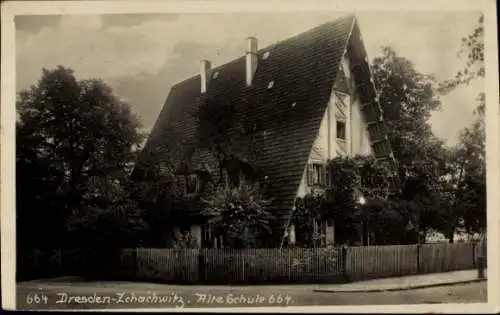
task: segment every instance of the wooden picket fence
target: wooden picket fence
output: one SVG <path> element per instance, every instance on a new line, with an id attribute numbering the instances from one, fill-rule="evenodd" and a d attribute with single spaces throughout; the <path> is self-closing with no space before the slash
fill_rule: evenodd
<path id="1" fill-rule="evenodd" d="M 216 283 L 223 283 L 229 281 L 235 283 L 292 283 L 337 282 L 342 280 L 343 276 L 344 255 L 342 249 L 336 248 L 327 249 L 299 248 L 291 249 L 254 249 L 236 250 L 224 249 L 220 250 L 214 249 L 205 249 L 201 251 L 201 262 L 199 278 L 199 282 Z"/>
<path id="2" fill-rule="evenodd" d="M 77 265 L 85 272 L 85 276 L 92 275 L 100 279 L 134 280 L 189 284 L 241 284 L 264 283 L 337 283 L 367 279 L 471 269 L 475 268 L 476 258 L 481 255 L 486 256 L 486 247 L 471 243 L 458 243 L 452 244 L 439 244 L 405 245 L 329 248 L 240 249 L 150 249 L 146 248 L 109 250 L 104 253 L 94 253 L 92 257 L 81 261 Z M 40 266 L 40 255 L 37 261 L 39 270 L 55 270 L 59 268 L 61 272 L 75 272 L 76 268 L 68 268 L 63 265 L 71 260 L 58 260 L 57 257 L 65 257 L 65 255 L 55 255 L 50 268 Z M 22 260 L 26 271 L 26 259 Z"/>

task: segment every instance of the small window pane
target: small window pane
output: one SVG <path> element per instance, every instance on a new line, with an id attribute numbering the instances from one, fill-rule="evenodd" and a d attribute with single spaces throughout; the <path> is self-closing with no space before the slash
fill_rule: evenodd
<path id="1" fill-rule="evenodd" d="M 310 167 L 311 172 L 310 173 L 310 179 L 309 181 L 311 186 L 320 186 L 324 185 L 324 181 L 325 176 L 324 167 L 322 164 L 312 164 Z"/>
<path id="2" fill-rule="evenodd" d="M 337 134 L 336 137 L 338 139 L 345 140 L 346 138 L 346 125 L 344 121 L 337 121 L 336 126 L 336 130 Z"/>
<path id="3" fill-rule="evenodd" d="M 186 191 L 188 194 L 192 193 L 196 193 L 198 189 L 198 178 L 196 174 L 192 174 L 188 176 L 186 184 Z"/>
<path id="4" fill-rule="evenodd" d="M 320 170 L 319 165 L 315 164 L 313 168 L 313 184 L 319 184 L 320 180 Z"/>

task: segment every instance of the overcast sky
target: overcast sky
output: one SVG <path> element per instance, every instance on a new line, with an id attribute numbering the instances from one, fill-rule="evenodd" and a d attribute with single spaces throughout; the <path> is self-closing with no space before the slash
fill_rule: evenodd
<path id="1" fill-rule="evenodd" d="M 141 118 L 144 127 L 151 128 L 168 94 L 171 85 L 198 73 L 200 59 L 210 59 L 214 67 L 244 54 L 244 37 L 253 36 L 258 38 L 260 48 L 334 19 L 340 15 L 330 13 L 320 14 L 312 13 L 283 13 L 273 14 L 251 13 L 213 14 L 144 14 L 110 15 L 16 16 L 16 42 L 17 92 L 34 83 L 40 76 L 42 67 L 51 68 L 60 65 L 73 68 L 78 78 L 99 77 L 105 80 L 121 98 L 127 99 Z M 378 13 L 360 12 L 357 16 L 365 44 L 370 58 L 378 55 L 380 46 L 389 44 L 400 55 L 412 60 L 419 71 L 434 74 L 438 80 L 450 79 L 465 62 L 457 57 L 462 37 L 467 35 L 475 28 L 480 12 L 426 12 Z M 473 119 L 472 112 L 477 104 L 475 97 L 484 89 L 480 81 L 468 87 L 464 87 L 443 98 L 443 110 L 433 115 L 432 122 L 436 134 L 451 144 L 455 142 L 459 130 L 471 123 Z"/>

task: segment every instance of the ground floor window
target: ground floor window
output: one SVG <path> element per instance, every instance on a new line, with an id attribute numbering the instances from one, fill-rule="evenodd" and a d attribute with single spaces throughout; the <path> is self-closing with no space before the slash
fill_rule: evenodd
<path id="1" fill-rule="evenodd" d="M 325 165 L 324 165 L 320 163 L 312 163 L 308 165 L 307 176 L 307 180 L 308 186 L 324 186 L 327 184 L 328 178 Z"/>
<path id="2" fill-rule="evenodd" d="M 201 243 L 203 248 L 212 248 L 214 247 L 213 240 L 213 236 L 212 225 L 209 223 L 207 223 L 203 225 L 202 224 L 201 233 L 202 238 Z"/>
<path id="3" fill-rule="evenodd" d="M 187 176 L 186 183 L 186 193 L 189 194 L 197 193 L 199 190 L 199 179 L 197 175 L 195 174 L 191 174 Z"/>

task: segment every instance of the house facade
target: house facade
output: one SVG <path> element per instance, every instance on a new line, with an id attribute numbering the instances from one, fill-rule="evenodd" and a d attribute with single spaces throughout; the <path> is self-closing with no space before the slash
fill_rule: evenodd
<path id="1" fill-rule="evenodd" d="M 362 155 L 372 155 L 372 150 L 366 122 L 362 114 L 362 107 L 351 67 L 349 57 L 346 53 L 342 58 L 341 66 L 333 87 L 330 100 L 328 104 L 310 155 L 299 186 L 297 197 L 303 197 L 328 184 L 329 179 L 325 168 L 329 160 L 339 157 Z M 330 219 L 319 223 L 320 230 L 325 236 L 324 244 L 335 244 L 335 222 Z M 293 236 L 288 240 L 292 242 L 295 229 L 292 224 L 289 229 L 289 235 Z"/>
<path id="2" fill-rule="evenodd" d="M 186 195 L 192 202 L 182 215 L 193 212 L 193 219 L 185 227 L 177 226 L 173 228 L 178 238 L 186 230 L 197 240 L 199 246 L 223 246 L 220 241 L 213 238 L 203 219 L 194 219 L 200 210 L 196 205 L 196 196 L 210 190 L 218 175 L 213 156 L 196 142 L 199 123 L 193 115 L 199 107 L 208 102 L 222 106 L 229 104 L 237 105 L 246 123 L 257 127 L 259 153 L 250 159 L 246 144 L 235 145 L 232 155 L 242 168 L 256 166 L 260 169 L 258 181 L 265 184 L 266 192 L 274 200 L 269 210 L 278 218 L 279 224 L 276 229 L 282 230 L 288 241 L 293 242 L 294 227 L 290 224 L 295 199 L 322 188 L 328 180 L 324 168 L 327 161 L 339 156 L 353 156 L 359 154 L 372 155 L 395 166 L 395 160 L 385 130 L 381 107 L 378 101 L 360 31 L 355 16 L 351 15 L 320 26 L 265 48 L 258 50 L 258 39 L 246 38 L 247 46 L 242 57 L 213 69 L 209 61 L 201 61 L 200 74 L 173 86 L 140 158 L 144 159 L 166 155 L 177 164 L 184 182 Z M 329 243 L 334 243 L 334 222 L 322 222 Z M 393 176 L 394 187 L 397 187 L 397 176 Z M 141 173 L 139 168 L 135 176 Z"/>

